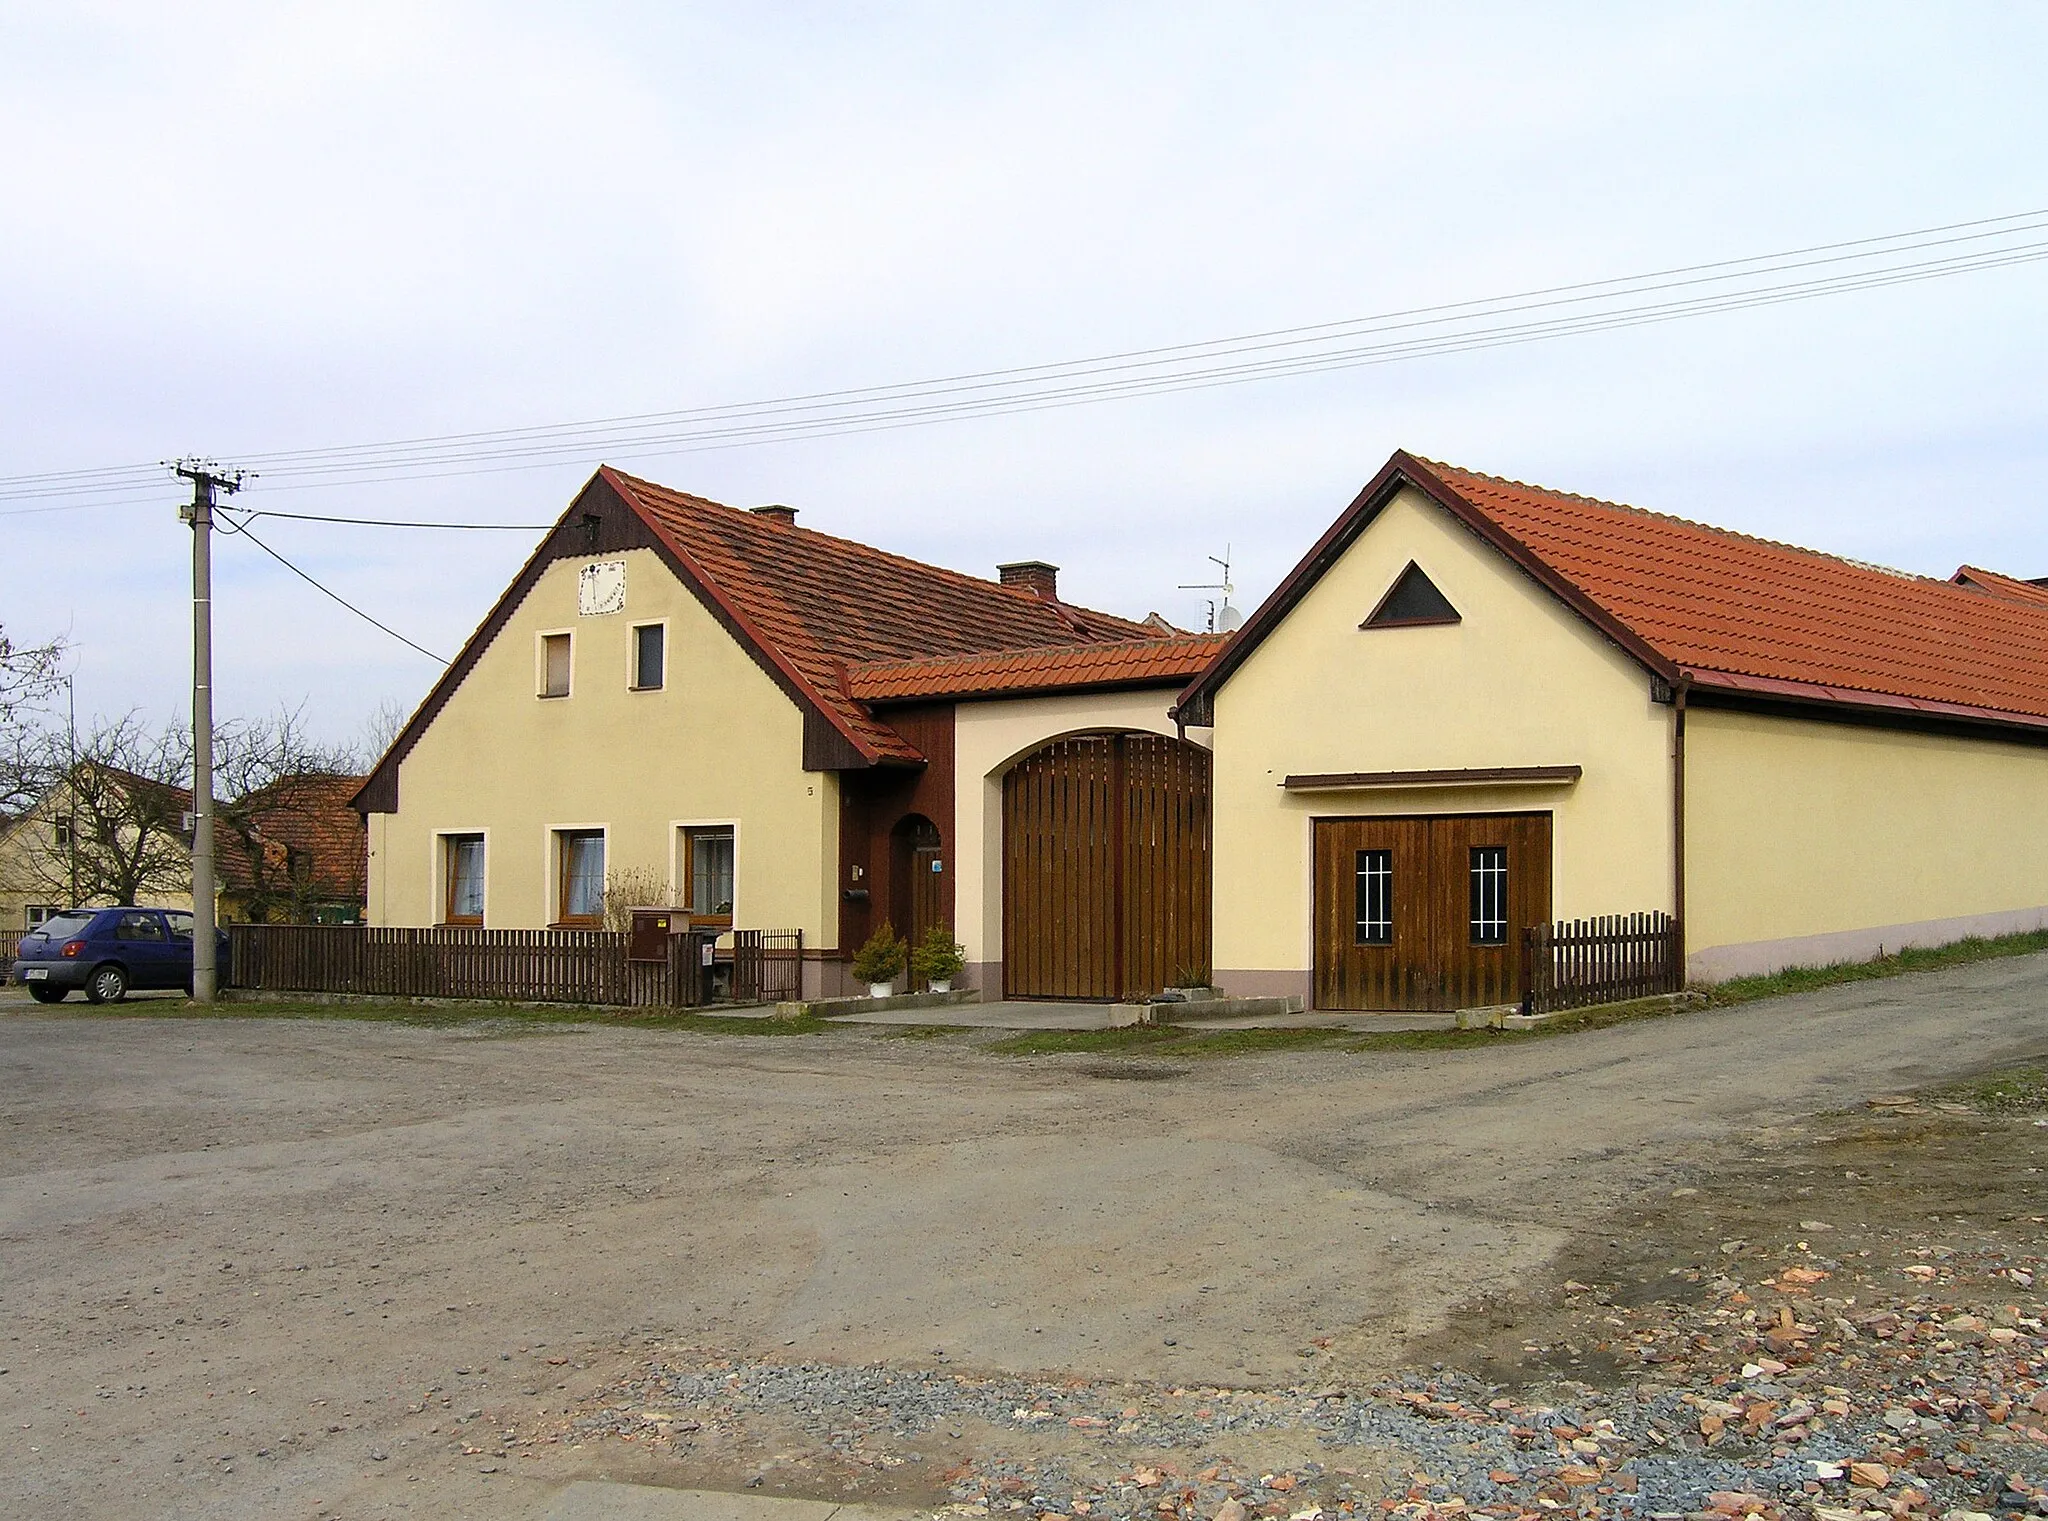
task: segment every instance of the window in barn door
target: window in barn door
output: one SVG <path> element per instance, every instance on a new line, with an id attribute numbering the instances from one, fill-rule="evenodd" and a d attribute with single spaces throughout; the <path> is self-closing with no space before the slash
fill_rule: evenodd
<path id="1" fill-rule="evenodd" d="M 1507 936 L 1507 852 L 1505 846 L 1473 846 L 1469 853 L 1469 915 L 1471 944 L 1488 945 L 1505 943 Z"/>
<path id="2" fill-rule="evenodd" d="M 1355 852 L 1355 940 L 1359 945 L 1390 945 L 1393 938 L 1392 907 L 1392 851 L 1385 849 L 1366 849 Z"/>

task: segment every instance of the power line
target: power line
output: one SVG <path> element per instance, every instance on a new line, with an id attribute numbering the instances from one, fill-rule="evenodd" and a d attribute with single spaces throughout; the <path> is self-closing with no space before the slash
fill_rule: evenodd
<path id="1" fill-rule="evenodd" d="M 612 458 L 650 457 L 808 438 L 847 435 L 1410 360 L 1779 304 L 2030 263 L 2048 258 L 2048 242 L 2014 243 L 2014 237 L 2048 230 L 2048 211 L 2036 211 L 1760 255 L 1319 324 L 1041 365 L 744 403 L 543 426 L 247 456 L 266 465 L 272 491 L 532 469 L 602 451 Z M 135 488 L 134 472 L 152 466 L 0 478 L 0 498 L 101 497 Z M 1764 278 L 1873 260 L 1892 261 L 1764 285 Z M 1699 290 L 1699 286 L 1748 282 L 1733 289 Z M 48 505 L 0 513 L 65 510 Z M 1997 239 L 2003 246 L 1953 249 Z M 323 522 L 320 514 L 276 514 Z"/>
<path id="2" fill-rule="evenodd" d="M 851 411 L 842 406 L 834 415 L 786 417 L 775 414 L 818 410 L 778 403 L 744 412 L 720 408 L 728 415 L 673 433 L 651 433 L 646 425 L 624 420 L 600 426 L 587 437 L 541 439 L 537 430 L 518 430 L 500 435 L 465 435 L 472 439 L 495 438 L 497 446 L 426 454 L 405 446 L 357 446 L 320 455 L 302 450 L 298 465 L 272 471 L 273 477 L 373 473 L 381 480 L 456 473 L 444 467 L 509 459 L 545 463 L 600 447 L 641 449 L 710 439 L 767 437 L 870 430 L 862 425 L 895 418 L 952 413 L 964 416 L 1003 410 L 1036 410 L 1028 404 L 1049 397 L 1084 394 L 1112 395 L 1186 389 L 1190 380 L 1227 380 L 1249 372 L 1296 373 L 1347 366 L 1368 352 L 1355 349 L 1250 361 L 1245 363 L 1095 382 L 1090 386 L 1061 386 L 939 403 L 930 407 L 884 406 L 877 410 Z M 1663 320 L 1759 304 L 1758 297 L 1789 294 L 1802 298 L 1898 282 L 1901 277 L 1937 277 L 2034 260 L 2047 245 L 2035 243 L 1870 270 L 1849 271 L 1818 279 L 1617 309 L 1622 316 L 1650 315 Z M 1505 335 L 1553 336 L 1614 326 L 1617 310 L 1575 314 L 1534 323 L 1411 336 L 1368 348 L 1404 357 L 1490 345 L 1474 341 Z M 893 400 L 899 403 L 988 388 L 979 386 L 949 388 L 935 382 L 919 391 L 897 386 Z M 29 489 L 38 495 L 104 491 L 108 486 L 79 483 Z M 1076 379 L 1101 370 L 1071 365 L 1056 376 L 1052 367 L 1032 367 L 1051 379 Z M 1443 324 L 1381 321 L 1376 331 Z M 0 497 L 29 493 L 0 480 Z M 1504 316 L 1521 309 L 1496 304 L 1488 316 Z M 1653 294 L 1669 285 L 1629 291 L 1632 296 Z M 2041 225 L 2003 229 L 2001 234 L 2047 228 Z M 1750 273 L 1781 272 L 1798 267 L 1781 261 L 1775 269 Z M 1354 322 L 1342 336 L 1363 336 Z"/>
<path id="3" fill-rule="evenodd" d="M 350 612 L 406 646 L 445 667 L 449 662 L 393 629 L 331 589 L 273 549 L 249 531 L 246 520 L 241 523 L 224 522 L 223 531 L 243 537 L 301 579 Z"/>
<path id="4" fill-rule="evenodd" d="M 539 525 L 472 523 L 366 518 L 347 516 L 296 513 L 272 509 L 262 509 L 249 514 L 245 522 L 265 517 L 314 522 L 363 526 L 448 530 L 530 532 L 544 532 L 553 529 L 554 524 Z"/>
<path id="5" fill-rule="evenodd" d="M 650 457 L 803 438 L 836 436 L 980 416 L 1008 414 L 1128 396 L 1152 395 L 1461 352 L 1770 305 L 2048 259 L 2048 243 L 1974 257 L 1965 266 L 1946 260 L 1672 302 L 1456 332 L 1415 336 L 1347 350 L 1270 358 L 1205 369 L 1064 386 L 830 416 L 729 424 L 664 434 L 614 435 L 604 440 L 576 440 L 404 460 L 365 460 L 304 467 L 283 474 L 346 476 L 357 483 L 477 474 L 540 467 L 605 447 L 611 458 Z M 299 481 L 277 489 L 311 489 L 349 481 Z M 514 460 L 483 469 L 462 467 Z"/>

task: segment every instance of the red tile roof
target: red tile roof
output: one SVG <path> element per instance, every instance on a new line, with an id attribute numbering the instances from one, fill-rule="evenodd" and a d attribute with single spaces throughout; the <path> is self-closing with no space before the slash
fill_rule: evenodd
<path id="1" fill-rule="evenodd" d="M 1178 685 L 1194 677 L 1228 642 L 1229 636 L 1183 635 L 1179 636 L 868 664 L 852 667 L 847 678 L 852 697 L 868 702 L 977 697 L 1117 686 Z"/>
<path id="2" fill-rule="evenodd" d="M 2037 606 L 2048 608 L 2048 585 L 2012 577 L 1965 564 L 1950 578 L 1952 582 L 1986 593 Z"/>
<path id="3" fill-rule="evenodd" d="M 1182 706 L 1207 698 L 1404 484 L 1425 491 L 1661 676 L 1760 696 L 2048 726 L 2048 609 L 2029 596 L 1990 593 L 1954 582 L 1908 574 L 1621 505 L 1488 476 L 1398 453 L 1252 618 L 1238 638 L 1182 696 Z"/>
<path id="4" fill-rule="evenodd" d="M 1768 691 L 1733 677 L 1817 689 L 1809 695 L 1853 694 L 2048 719 L 2048 615 L 2012 600 L 1988 597 L 1949 581 L 1916 576 L 1641 510 L 1429 463 L 1439 481 L 1506 531 L 1667 660 L 1698 680 Z"/>
<path id="5" fill-rule="evenodd" d="M 870 548 L 864 545 L 674 491 L 606 468 L 599 474 L 664 535 L 683 563 L 742 630 L 776 661 L 867 756 L 878 760 L 918 761 L 924 758 L 846 690 L 849 665 L 1158 638 L 1158 629 Z"/>
<path id="6" fill-rule="evenodd" d="M 285 778 L 226 807 L 231 816 L 216 831 L 220 880 L 230 890 L 248 891 L 256 886 L 256 873 L 248 852 L 269 847 L 293 851 L 306 861 L 306 885 L 322 899 L 359 903 L 366 901 L 366 838 L 361 821 L 349 803 L 366 778 L 331 774 L 310 774 Z M 282 862 L 273 862 L 264 880 L 274 890 L 288 882 Z M 234 818 L 246 819 L 256 838 L 245 842 L 234 825 Z"/>

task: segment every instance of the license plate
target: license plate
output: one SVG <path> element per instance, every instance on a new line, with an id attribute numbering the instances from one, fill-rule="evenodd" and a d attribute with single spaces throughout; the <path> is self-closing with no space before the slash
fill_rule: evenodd
<path id="1" fill-rule="evenodd" d="M 46 980 L 49 974 L 47 968 L 29 968 L 24 971 L 23 975 L 25 980 Z"/>

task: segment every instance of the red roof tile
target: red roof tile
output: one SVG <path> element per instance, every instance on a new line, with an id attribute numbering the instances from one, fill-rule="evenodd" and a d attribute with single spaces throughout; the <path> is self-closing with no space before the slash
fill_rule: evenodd
<path id="1" fill-rule="evenodd" d="M 1179 700 L 1183 711 L 1197 711 L 1405 484 L 1420 489 L 1511 558 L 1655 673 L 1707 687 L 1795 700 L 2048 727 L 2048 621 L 2027 584 L 1981 572 L 1983 587 L 1908 574 L 1621 505 L 1487 476 L 1397 453 Z"/>
<path id="2" fill-rule="evenodd" d="M 1157 629 L 884 552 L 858 543 L 674 491 L 606 468 L 602 475 L 661 532 L 733 618 L 798 680 L 807 693 L 864 752 L 877 759 L 916 761 L 922 756 L 848 692 L 846 672 L 850 665 L 1159 637 Z"/>
<path id="3" fill-rule="evenodd" d="M 2035 608 L 1946 581 L 1899 572 L 1646 511 L 1423 462 L 1441 483 L 1494 522 L 1662 656 L 1687 672 L 1790 683 L 1827 692 L 2048 718 L 2048 620 Z"/>
<path id="4" fill-rule="evenodd" d="M 1955 583 L 1986 593 L 2048 609 L 2048 585 L 2011 577 L 1965 564 L 1950 579 Z"/>
<path id="5" fill-rule="evenodd" d="M 1007 695 L 1082 688 L 1181 684 L 1196 675 L 1228 642 L 1229 636 L 1179 636 L 868 664 L 852 667 L 847 676 L 851 695 L 866 702 Z"/>
<path id="6" fill-rule="evenodd" d="M 256 873 L 248 852 L 270 846 L 289 849 L 305 859 L 306 882 L 318 895 L 338 901 L 361 902 L 366 898 L 366 835 L 350 801 L 366 779 L 357 775 L 309 774 L 284 778 L 230 806 L 231 814 L 248 822 L 255 837 L 244 842 L 230 820 L 217 833 L 219 874 L 223 886 L 244 892 L 256 886 Z M 274 887 L 286 880 L 282 871 L 274 867 L 266 880 Z"/>

